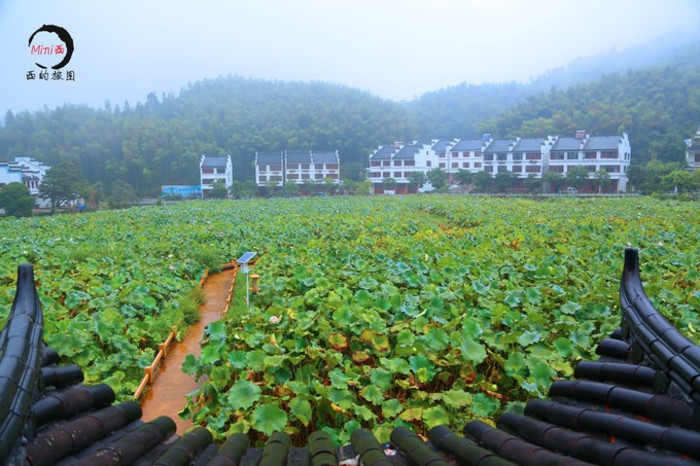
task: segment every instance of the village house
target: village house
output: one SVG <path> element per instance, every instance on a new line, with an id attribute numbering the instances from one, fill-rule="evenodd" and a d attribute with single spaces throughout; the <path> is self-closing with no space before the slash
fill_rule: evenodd
<path id="1" fill-rule="evenodd" d="M 230 154 L 225 157 L 217 156 L 210 156 L 202 155 L 200 163 L 200 179 L 202 198 L 208 198 L 207 194 L 212 190 L 214 184 L 218 182 L 222 182 L 227 189 L 231 187 L 233 182 L 233 168 Z"/>

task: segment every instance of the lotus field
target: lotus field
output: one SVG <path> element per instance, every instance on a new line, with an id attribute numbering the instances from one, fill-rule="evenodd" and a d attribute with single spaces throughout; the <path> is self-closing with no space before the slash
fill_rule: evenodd
<path id="1" fill-rule="evenodd" d="M 174 326 L 182 334 L 191 318 L 191 295 L 203 270 L 252 250 L 263 255 L 254 270 L 261 275 L 261 292 L 252 296 L 249 308 L 238 298 L 225 319 L 210 325 L 200 358 L 189 356 L 182 369 L 201 378 L 202 388 L 191 394 L 183 413 L 223 438 L 235 432 L 250 432 L 256 439 L 282 429 L 302 443 L 312 430 L 323 429 L 342 444 L 357 427 L 370 427 L 382 441 L 395 426 L 405 424 L 422 433 L 436 424 L 448 424 L 459 430 L 466 420 L 490 418 L 507 409 L 517 410 L 528 397 L 545 395 L 553 378 L 570 376 L 577 359 L 592 357 L 593 346 L 619 325 L 618 289 L 624 246 L 640 247 L 644 287 L 656 306 L 693 341 L 698 341 L 700 298 L 700 208 L 697 203 L 677 203 L 641 198 L 595 200 L 561 199 L 546 201 L 428 196 L 192 202 L 176 205 L 0 222 L 0 322 L 6 317 L 13 296 L 16 264 L 34 262 L 45 318 L 45 340 L 68 361 L 83 367 L 88 384 L 104 381 L 115 387 L 123 400 L 131 395 L 158 345 Z M 235 293 L 245 293 L 244 281 L 239 279 Z"/>

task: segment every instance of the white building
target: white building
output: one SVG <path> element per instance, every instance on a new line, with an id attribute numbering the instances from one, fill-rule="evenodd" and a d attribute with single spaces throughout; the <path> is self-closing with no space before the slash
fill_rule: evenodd
<path id="1" fill-rule="evenodd" d="M 693 170 L 696 169 L 700 169 L 700 127 L 699 125 L 697 131 L 693 139 L 689 139 L 685 140 L 686 146 L 686 161 L 689 169 Z"/>
<path id="2" fill-rule="evenodd" d="M 257 186 L 264 186 L 273 181 L 277 187 L 288 181 L 300 184 L 311 181 L 315 183 L 322 183 L 328 178 L 338 184 L 340 180 L 340 164 L 338 151 L 283 151 L 279 152 L 270 152 L 256 153 L 255 164 L 255 178 Z"/>
<path id="3" fill-rule="evenodd" d="M 589 179 L 593 179 L 595 172 L 606 170 L 610 176 L 610 182 L 606 190 L 610 192 L 626 192 L 627 176 L 631 152 L 629 140 L 625 132 L 620 136 L 590 136 L 584 131 L 578 131 L 575 138 L 565 138 L 554 136 L 535 138 L 493 139 L 487 134 L 480 139 L 448 140 L 434 140 L 429 144 L 414 141 L 409 144 L 395 143 L 391 145 L 381 146 L 370 155 L 368 177 L 376 193 L 383 192 L 382 181 L 390 177 L 397 181 L 396 193 L 408 193 L 408 178 L 411 172 L 426 173 L 435 167 L 445 171 L 450 181 L 460 169 L 473 173 L 484 171 L 494 176 L 501 172 L 511 172 L 517 179 L 540 178 L 548 171 L 555 171 L 565 175 L 571 166 L 583 166 L 589 169 Z M 592 190 L 592 185 L 586 189 Z"/>
<path id="4" fill-rule="evenodd" d="M 36 202 L 39 207 L 46 207 L 50 205 L 50 201 L 39 198 L 39 187 L 50 167 L 31 157 L 15 157 L 14 161 L 6 162 L 0 162 L 0 188 L 5 185 L 12 182 L 22 182 L 29 190 L 31 195 L 36 198 Z"/>
<path id="5" fill-rule="evenodd" d="M 231 187 L 233 182 L 233 169 L 230 155 L 223 157 L 219 157 L 202 155 L 200 163 L 200 181 L 203 198 L 207 198 L 207 195 L 211 190 L 216 182 L 221 182 L 225 185 L 227 189 Z"/>

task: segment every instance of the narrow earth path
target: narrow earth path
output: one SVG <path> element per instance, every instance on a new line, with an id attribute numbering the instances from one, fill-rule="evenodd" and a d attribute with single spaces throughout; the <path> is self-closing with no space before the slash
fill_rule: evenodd
<path id="1" fill-rule="evenodd" d="M 182 434 L 193 425 L 191 420 L 181 420 L 177 413 L 183 408 L 186 402 L 185 395 L 195 390 L 200 385 L 194 381 L 194 377 L 184 374 L 181 369 L 182 364 L 189 353 L 199 356 L 201 350 L 200 343 L 206 325 L 223 317 L 229 288 L 234 277 L 235 269 L 231 268 L 220 273 L 211 275 L 207 279 L 203 288 L 205 302 L 200 308 L 200 321 L 191 327 L 181 341 L 171 346 L 159 370 L 154 382 L 141 400 L 142 418 L 146 422 L 164 414 L 176 421 L 178 436 Z"/>

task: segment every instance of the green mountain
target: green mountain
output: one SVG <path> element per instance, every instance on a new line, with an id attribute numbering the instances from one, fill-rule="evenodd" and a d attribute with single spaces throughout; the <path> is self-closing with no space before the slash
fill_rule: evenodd
<path id="1" fill-rule="evenodd" d="M 178 96 L 169 95 L 158 98 L 151 93 L 143 104 L 113 108 L 108 102 L 103 109 L 93 109 L 83 106 L 65 106 L 49 111 L 32 113 L 6 114 L 4 127 L 0 128 L 0 153 L 4 159 L 22 155 L 32 156 L 52 166 L 66 159 L 80 166 L 91 183 L 101 182 L 108 188 L 114 179 L 126 180 L 142 195 L 155 195 L 163 184 L 199 184 L 199 162 L 201 154 L 220 155 L 230 154 L 234 163 L 234 179 L 253 179 L 255 151 L 304 150 L 338 150 L 341 155 L 342 177 L 358 178 L 367 161 L 368 152 L 381 142 L 412 138 L 418 131 L 416 118 L 410 111 L 397 104 L 348 87 L 321 83 L 271 82 L 232 77 L 197 82 L 182 90 Z"/>

